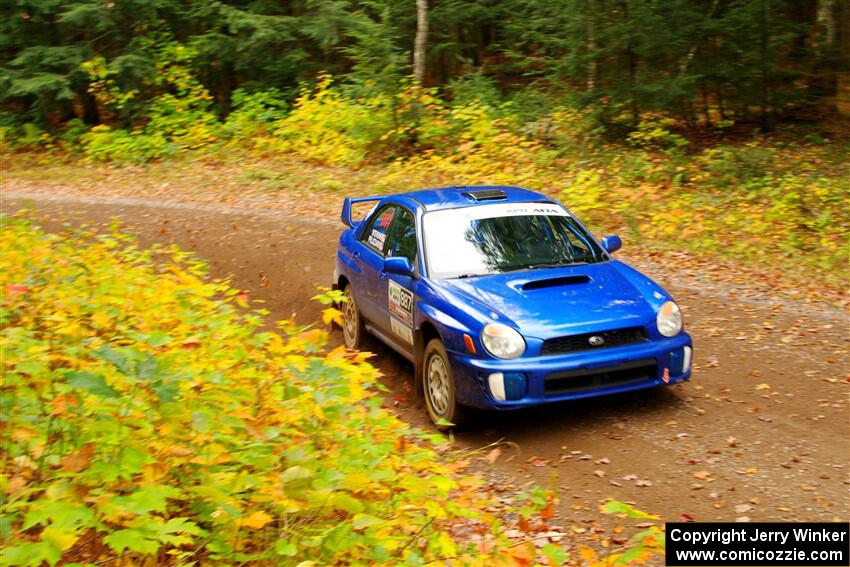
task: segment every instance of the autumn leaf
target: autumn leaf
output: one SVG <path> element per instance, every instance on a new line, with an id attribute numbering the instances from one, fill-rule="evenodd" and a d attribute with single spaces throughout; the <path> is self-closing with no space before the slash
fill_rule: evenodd
<path id="1" fill-rule="evenodd" d="M 331 307 L 323 310 L 322 313 L 322 320 L 325 325 L 333 323 L 341 327 L 344 326 L 343 313 L 335 308 Z"/>
<path id="2" fill-rule="evenodd" d="M 501 454 L 501 448 L 497 446 L 488 452 L 484 458 L 487 462 L 491 464 L 495 464 Z"/>
<path id="3" fill-rule="evenodd" d="M 585 545 L 579 545 L 579 554 L 586 564 L 591 565 L 595 565 L 599 564 L 599 556 L 595 550 Z"/>
<path id="4" fill-rule="evenodd" d="M 27 484 L 27 480 L 23 477 L 19 475 L 11 477 L 8 482 L 4 488 L 4 492 L 8 494 L 14 494 L 22 490 Z"/>
<path id="5" fill-rule="evenodd" d="M 95 446 L 91 443 L 83 446 L 75 453 L 66 456 L 60 459 L 60 467 L 63 472 L 80 472 L 90 465 Z"/>
<path id="6" fill-rule="evenodd" d="M 59 528 L 48 526 L 42 532 L 41 537 L 43 540 L 51 543 L 64 552 L 75 544 L 78 539 L 78 537 L 74 530 L 66 528 Z"/>
<path id="7" fill-rule="evenodd" d="M 516 565 L 523 567 L 530 565 L 533 563 L 535 556 L 535 552 L 533 546 L 529 544 L 508 548 L 505 552 Z"/>
<path id="8" fill-rule="evenodd" d="M 269 523 L 273 521 L 273 517 L 263 511 L 256 511 L 246 517 L 239 519 L 237 523 L 241 526 L 248 527 L 254 529 L 260 529 Z"/>

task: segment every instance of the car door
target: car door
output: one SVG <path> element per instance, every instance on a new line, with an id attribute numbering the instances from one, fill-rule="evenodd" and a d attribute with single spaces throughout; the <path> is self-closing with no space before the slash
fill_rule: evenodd
<path id="1" fill-rule="evenodd" d="M 379 327 L 384 327 L 384 319 L 389 324 L 386 314 L 386 300 L 381 290 L 386 288 L 386 276 L 383 272 L 384 251 L 389 230 L 399 209 L 398 205 L 389 204 L 376 211 L 367 221 L 367 225 L 360 235 L 357 248 L 352 255 L 354 261 L 360 269 L 359 276 L 356 281 L 352 282 L 356 300 L 362 316 L 366 319 Z"/>
<path id="2" fill-rule="evenodd" d="M 415 303 L 414 290 L 415 276 L 383 273 L 379 274 L 377 290 L 377 302 L 384 312 L 376 323 L 380 325 L 383 332 L 406 350 L 412 353 Z M 384 257 L 398 256 L 407 258 L 413 266 L 417 267 L 418 252 L 415 223 L 415 218 L 412 212 L 403 207 L 399 207 L 386 238 L 384 250 Z"/>

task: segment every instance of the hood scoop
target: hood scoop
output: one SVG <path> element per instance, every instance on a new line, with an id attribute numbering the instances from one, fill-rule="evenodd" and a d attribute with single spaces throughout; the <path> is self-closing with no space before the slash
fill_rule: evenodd
<path id="1" fill-rule="evenodd" d="M 590 282 L 590 278 L 585 275 L 575 275 L 577 276 L 558 277 L 554 278 L 530 281 L 522 285 L 522 290 L 524 291 L 574 285 L 581 284 L 586 284 Z"/>

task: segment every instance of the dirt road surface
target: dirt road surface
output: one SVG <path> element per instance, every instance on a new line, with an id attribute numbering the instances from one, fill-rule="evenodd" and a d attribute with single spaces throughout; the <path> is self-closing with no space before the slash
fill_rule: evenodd
<path id="1" fill-rule="evenodd" d="M 523 412 L 481 414 L 470 429 L 455 435 L 456 446 L 468 450 L 487 447 L 472 457 L 473 467 L 494 482 L 518 489 L 531 482 L 558 490 L 560 519 L 580 528 L 595 521 L 599 501 L 607 496 L 630 502 L 672 521 L 692 518 L 699 521 L 845 520 L 850 517 L 848 465 L 850 458 L 850 416 L 848 412 L 848 316 L 840 311 L 780 299 L 726 283 L 719 283 L 696 271 L 648 264 L 628 254 L 628 242 L 622 258 L 654 277 L 677 297 L 696 345 L 695 371 L 691 382 L 669 388 L 545 407 Z M 260 211 L 213 205 L 197 206 L 137 199 L 34 195 L 6 192 L 1 209 L 8 214 L 23 207 L 36 209 L 38 222 L 54 232 L 65 223 L 103 225 L 116 218 L 144 244 L 175 243 L 208 261 L 213 277 L 231 276 L 235 286 L 250 291 L 251 298 L 264 300 L 273 320 L 294 316 L 303 323 L 316 320 L 321 306 L 309 300 L 319 285 L 330 285 L 336 238 L 342 228 L 336 218 L 291 216 L 279 211 Z M 411 365 L 373 339 L 368 346 L 390 389 L 385 403 L 411 424 L 429 428 L 423 406 L 411 390 Z"/>

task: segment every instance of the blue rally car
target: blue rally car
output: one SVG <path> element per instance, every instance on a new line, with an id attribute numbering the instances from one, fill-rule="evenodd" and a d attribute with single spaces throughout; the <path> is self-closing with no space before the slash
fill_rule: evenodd
<path id="1" fill-rule="evenodd" d="M 413 362 L 417 392 L 423 393 L 430 416 L 439 427 L 462 423 L 465 408 L 511 409 L 676 383 L 691 377 L 692 339 L 683 329 L 682 314 L 670 295 L 651 279 L 610 256 L 622 246 L 619 236 L 608 236 L 598 242 L 578 219 L 558 202 L 534 191 L 511 187 L 449 187 L 379 197 L 343 200 L 342 220 L 348 227 L 339 238 L 333 285 L 345 293 L 343 334 L 346 346 L 357 349 L 366 330 Z M 352 219 L 352 205 L 366 201 L 378 202 L 362 221 Z"/>

